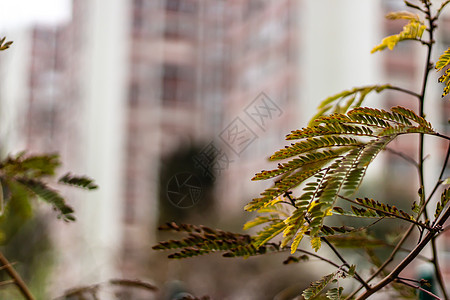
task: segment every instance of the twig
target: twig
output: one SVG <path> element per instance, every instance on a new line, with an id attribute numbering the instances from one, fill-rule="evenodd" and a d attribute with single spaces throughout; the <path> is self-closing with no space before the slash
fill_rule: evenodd
<path id="1" fill-rule="evenodd" d="M 392 262 L 397 252 L 401 250 L 401 247 L 409 236 L 414 228 L 415 225 L 412 224 L 405 233 L 401 240 L 399 242 L 391 253 L 389 257 L 385 261 L 376 271 L 372 276 L 367 279 L 367 283 L 371 281 L 382 272 L 387 265 Z M 442 183 L 442 179 L 447 166 L 450 155 L 450 142 L 449 144 L 446 156 L 438 179 L 432 191 L 425 202 L 424 206 L 420 210 L 419 215 L 421 214 L 434 195 L 438 188 Z M 362 286 L 356 290 L 348 297 L 345 299 L 350 299 L 354 297 L 362 288 Z M 450 225 L 446 228 L 443 230 L 450 229 Z M 442 231 L 437 234 L 438 235 L 442 233 Z"/>
<path id="2" fill-rule="evenodd" d="M 139 280 L 129 279 L 111 279 L 106 282 L 102 282 L 86 286 L 77 287 L 69 290 L 65 292 L 63 296 L 59 296 L 53 300 L 62 300 L 67 298 L 71 296 L 83 296 L 83 293 L 88 293 L 95 294 L 99 291 L 102 286 L 108 285 L 119 285 L 132 288 L 137 288 L 146 290 L 151 292 L 155 292 L 159 289 L 153 285 L 147 282 Z"/>
<path id="3" fill-rule="evenodd" d="M 5 269 L 8 274 L 14 281 L 14 282 L 24 297 L 28 300 L 35 300 L 35 299 L 31 293 L 27 286 L 20 276 L 11 265 L 4 255 L 0 251 L 0 259 L 1 265 L 2 263 L 5 268 Z"/>
<path id="4" fill-rule="evenodd" d="M 437 11 L 437 12 L 434 18 L 433 17 L 433 21 L 438 19 L 443 9 L 446 5 L 450 3 L 450 0 L 447 0 L 443 2 L 440 7 Z"/>
<path id="5" fill-rule="evenodd" d="M 387 276 L 377 284 L 370 289 L 364 292 L 361 296 L 356 299 L 361 300 L 366 299 L 370 296 L 390 283 L 395 280 L 398 276 L 417 256 L 428 244 L 436 234 L 436 231 L 429 231 L 426 235 L 422 241 L 415 247 L 407 257 L 403 259 L 401 263 L 395 267 L 393 271 Z M 450 216 L 450 207 L 448 207 L 443 214 L 439 219 L 435 226 L 437 228 L 442 226 Z M 445 299 L 448 299 L 444 294 Z"/>
<path id="6" fill-rule="evenodd" d="M 328 246 L 335 254 L 341 261 L 345 266 L 350 267 L 350 266 L 346 260 L 345 259 L 333 245 L 324 237 L 319 238 L 328 245 Z M 357 280 L 367 289 L 365 290 L 370 290 L 370 287 L 355 270 L 354 278 Z M 293 203 L 295 203 L 291 196 L 290 197 L 290 193 L 285 193 L 285 196 L 289 198 L 289 200 Z M 310 222 L 309 218 L 305 216 L 305 219 L 309 224 Z"/>
<path id="7" fill-rule="evenodd" d="M 436 132 L 436 133 L 431 134 L 433 135 L 447 140 L 450 140 L 450 137 L 447 136 Z"/>
<path id="8" fill-rule="evenodd" d="M 450 155 L 450 141 L 447 148 L 447 152 L 445 158 L 440 174 L 436 183 L 431 193 L 427 199 L 425 203 L 425 207 L 427 205 L 432 198 L 432 197 L 437 190 L 440 185 L 441 185 L 443 181 L 442 180 L 448 163 Z M 433 226 L 435 224 L 436 220 L 434 220 L 433 222 Z"/>
<path id="9" fill-rule="evenodd" d="M 431 58 L 433 43 L 433 37 L 434 31 L 436 27 L 434 23 L 435 18 L 439 16 L 440 10 L 439 10 L 434 19 L 431 15 L 431 4 L 429 1 L 425 1 L 425 13 L 427 17 L 429 25 L 429 38 L 430 44 L 427 45 L 427 56 L 422 87 L 421 97 L 420 98 L 419 113 L 420 117 L 425 117 L 424 110 L 425 94 L 427 86 L 428 78 L 430 71 L 432 67 L 431 62 Z M 438 261 L 435 237 L 434 233 L 431 236 L 432 260 L 436 275 L 438 283 L 445 299 L 449 299 L 448 298 L 445 285 L 440 268 Z M 425 195 L 424 168 L 423 169 L 424 151 L 424 134 L 420 134 L 419 151 L 419 170 L 420 184 L 422 188 L 423 195 Z M 428 213 L 425 205 L 424 205 L 423 213 L 426 221 L 428 219 Z"/>
<path id="10" fill-rule="evenodd" d="M 419 290 L 425 293 L 426 293 L 436 299 L 441 300 L 443 300 L 437 296 L 429 291 L 425 289 L 424 289 L 420 286 L 416 286 L 407 282 L 402 279 L 397 279 L 394 281 L 405 285 Z"/>
<path id="11" fill-rule="evenodd" d="M 413 96 L 417 98 L 420 98 L 420 95 L 417 93 L 407 89 L 402 88 L 395 86 L 389 85 L 387 88 L 387 89 L 399 91 Z"/>
<path id="12" fill-rule="evenodd" d="M 378 276 L 394 259 L 394 258 L 397 253 L 401 248 L 403 244 L 409 236 L 414 228 L 415 224 L 411 224 L 407 231 L 405 233 L 402 238 L 397 244 L 393 250 L 390 255 L 384 262 L 367 280 L 368 283 Z M 361 286 L 352 293 L 345 299 L 353 299 L 353 297 L 364 287 L 362 286 Z"/>
<path id="13" fill-rule="evenodd" d="M 301 249 L 296 249 L 296 251 L 306 254 L 319 259 L 337 268 L 341 268 L 341 266 L 330 260 L 326 258 L 309 251 Z"/>
<path id="14" fill-rule="evenodd" d="M 0 287 L 3 286 L 11 284 L 14 284 L 15 282 L 15 281 L 11 279 L 11 280 L 0 281 Z"/>
<path id="15" fill-rule="evenodd" d="M 385 150 L 389 152 L 402 158 L 412 164 L 416 167 L 418 168 L 419 165 L 418 164 L 414 159 L 407 155 L 401 152 L 394 150 L 390 148 L 386 147 Z"/>

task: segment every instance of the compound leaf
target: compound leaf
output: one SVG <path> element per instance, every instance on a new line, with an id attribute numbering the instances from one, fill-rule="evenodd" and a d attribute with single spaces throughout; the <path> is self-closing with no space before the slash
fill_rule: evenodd
<path id="1" fill-rule="evenodd" d="M 309 287 L 305 290 L 303 291 L 302 296 L 307 300 L 312 299 L 321 293 L 324 288 L 334 279 L 336 274 L 334 272 L 323 277 L 319 280 L 311 283 Z"/>
<path id="2" fill-rule="evenodd" d="M 420 40 L 426 28 L 423 21 L 419 17 L 418 15 L 410 12 L 402 11 L 404 12 L 391 12 L 385 17 L 392 20 L 400 19 L 404 19 L 409 21 L 403 28 L 403 30 L 398 34 L 389 36 L 383 39 L 380 45 L 378 45 L 372 49 L 371 53 L 383 50 L 387 48 L 391 50 L 401 41 L 406 40 Z"/>

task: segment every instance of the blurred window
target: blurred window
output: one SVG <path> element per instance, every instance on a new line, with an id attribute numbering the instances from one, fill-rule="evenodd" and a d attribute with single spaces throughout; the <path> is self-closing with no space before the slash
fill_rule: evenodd
<path id="1" fill-rule="evenodd" d="M 197 5 L 196 1 L 190 0 L 166 0 L 165 5 L 166 10 L 169 11 L 177 12 L 190 13 L 195 13 L 197 9 Z"/>
<path id="2" fill-rule="evenodd" d="M 188 66 L 172 64 L 164 64 L 163 69 L 162 95 L 162 99 L 164 103 L 174 103 L 179 102 L 188 103 L 192 101 L 194 96 L 195 74 L 194 68 L 192 66 Z"/>
<path id="3" fill-rule="evenodd" d="M 134 83 L 129 87 L 129 102 L 130 106 L 135 106 L 138 104 L 139 100 L 139 88 L 138 84 Z"/>
<path id="4" fill-rule="evenodd" d="M 266 3 L 264 2 L 266 1 L 258 0 L 248 0 L 247 3 L 246 7 L 244 9 L 244 18 L 247 18 L 263 9 Z"/>

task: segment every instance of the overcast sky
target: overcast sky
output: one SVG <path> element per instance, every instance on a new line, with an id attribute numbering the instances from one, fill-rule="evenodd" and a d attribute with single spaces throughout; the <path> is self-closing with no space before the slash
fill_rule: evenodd
<path id="1" fill-rule="evenodd" d="M 34 23 L 53 24 L 70 19 L 70 0 L 0 0 L 0 30 L 6 30 L 29 25 Z"/>

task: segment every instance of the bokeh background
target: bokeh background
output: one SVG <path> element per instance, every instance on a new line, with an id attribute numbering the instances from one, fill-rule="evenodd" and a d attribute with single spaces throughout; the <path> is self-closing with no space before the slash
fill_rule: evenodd
<path id="1" fill-rule="evenodd" d="M 370 51 L 384 36 L 400 32 L 404 23 L 383 19 L 386 12 L 406 9 L 401 0 L 278 0 L 79 0 L 15 1 L 1 0 L 0 5 L 0 35 L 14 41 L 13 47 L 0 54 L 0 151 L 3 156 L 23 150 L 33 153 L 58 152 L 62 158 L 61 174 L 68 171 L 93 177 L 101 188 L 94 192 L 63 191 L 76 211 L 77 223 L 63 224 L 44 204 L 32 217 L 25 213 L 21 222 L 3 238 L 3 250 L 30 284 L 39 299 L 53 299 L 71 288 L 104 282 L 111 278 L 136 278 L 153 283 L 161 289 L 156 294 L 128 289 L 104 292 L 105 299 L 172 299 L 177 292 L 186 291 L 199 296 L 208 295 L 215 299 L 291 299 L 326 270 L 327 266 L 315 261 L 285 266 L 281 263 L 288 255 L 229 260 L 217 255 L 170 262 L 165 255 L 150 249 L 157 241 L 169 237 L 158 232 L 156 227 L 170 221 L 194 223 L 232 231 L 241 231 L 243 223 L 253 216 L 242 207 L 271 183 L 250 181 L 255 172 L 275 166 L 266 157 L 285 145 L 284 136 L 292 130 L 305 126 L 321 100 L 332 94 L 360 85 L 389 83 L 419 91 L 424 67 L 424 52 L 419 43 L 402 42 L 395 50 L 371 55 Z M 417 196 L 417 177 L 413 167 L 387 152 L 377 159 L 362 188 L 365 194 L 408 210 Z M 435 128 L 448 133 L 449 100 L 440 100 L 440 85 L 430 84 L 427 115 L 433 118 Z M 429 138 L 426 146 L 428 167 L 427 184 L 434 185 L 446 145 Z M 394 91 L 369 97 L 367 104 L 383 108 L 399 104 L 415 109 L 415 99 Z M 450 46 L 450 16 L 446 14 L 439 25 L 435 57 Z M 416 139 L 399 139 L 392 148 L 415 156 Z M 388 225 L 375 228 L 381 234 L 401 232 L 402 228 Z M 447 262 L 450 244 L 440 243 L 443 259 Z M 13 288 L 0 289 L 7 299 L 15 299 Z M 352 258 L 356 263 L 365 260 L 361 254 Z M 436 82 L 438 76 L 433 73 L 430 82 Z M 443 268 L 448 279 L 450 270 Z M 409 271 L 414 274 L 421 266 Z"/>

